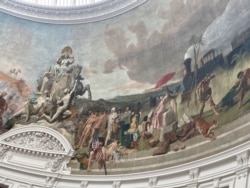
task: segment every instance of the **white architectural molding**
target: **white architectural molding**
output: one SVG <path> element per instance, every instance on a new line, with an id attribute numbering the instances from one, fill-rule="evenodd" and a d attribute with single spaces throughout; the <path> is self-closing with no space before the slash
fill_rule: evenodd
<path id="1" fill-rule="evenodd" d="M 63 136 L 53 129 L 47 127 L 39 126 L 25 126 L 20 128 L 16 128 L 0 136 L 0 159 L 1 163 L 11 166 L 16 167 L 39 170 L 47 172 L 63 173 L 68 174 L 71 172 L 67 165 L 74 153 L 74 151 L 72 147 L 69 143 Z M 54 177 L 47 177 L 46 182 L 50 184 L 54 181 Z"/>
<path id="2" fill-rule="evenodd" d="M 198 188 L 197 185 L 197 183 L 195 183 L 188 185 L 187 188 Z"/>
<path id="3" fill-rule="evenodd" d="M 189 171 L 189 180 L 192 182 L 197 181 L 199 174 L 199 169 L 197 168 L 195 169 L 193 169 Z"/>
<path id="4" fill-rule="evenodd" d="M 153 177 L 149 179 L 148 186 L 150 188 L 154 188 L 157 184 L 157 177 Z"/>
<path id="5" fill-rule="evenodd" d="M 43 1 L 35 0 L 13 0 L 11 1 L 18 2 L 29 5 L 38 6 L 45 6 L 60 7 L 77 6 L 86 6 L 100 4 L 114 1 L 112 0 L 48 0 L 50 1 L 42 0 Z"/>
<path id="6" fill-rule="evenodd" d="M 88 181 L 82 181 L 80 185 L 80 188 L 87 188 L 88 184 Z"/>
<path id="7" fill-rule="evenodd" d="M 237 155 L 237 164 L 239 168 L 246 167 L 249 163 L 249 152 L 247 151 L 244 152 Z"/>
<path id="8" fill-rule="evenodd" d="M 121 182 L 119 181 L 114 181 L 113 184 L 113 188 L 120 188 Z"/>
<path id="9" fill-rule="evenodd" d="M 86 23 L 98 21 L 106 19 L 122 14 L 143 4 L 149 0 L 115 0 L 103 1 L 102 3 L 92 4 L 85 6 L 78 6 L 74 5 L 70 6 L 45 6 L 26 3 L 22 3 L 21 1 L 9 0 L 2 0 L 0 3 L 0 11 L 11 15 L 29 20 L 46 23 L 61 24 L 71 24 Z"/>
<path id="10" fill-rule="evenodd" d="M 79 175 L 70 173 L 70 169 L 67 169 L 67 164 L 69 159 L 74 153 L 73 149 L 64 137 L 54 130 L 46 127 L 36 126 L 28 126 L 14 129 L 0 136 L 1 151 L 0 172 L 0 184 L 8 185 L 11 188 L 21 187 L 30 188 L 39 188 L 43 187 L 52 188 L 101 188 L 105 187 L 124 188 L 142 188 L 146 187 L 153 188 L 221 188 L 225 187 L 234 188 L 249 188 L 250 182 L 249 170 L 250 166 L 249 161 L 250 141 L 244 143 L 235 147 L 208 157 L 188 163 L 164 169 L 131 174 L 109 175 Z M 43 138 L 52 140 L 58 143 L 58 147 L 48 147 L 42 146 L 40 149 L 33 146 L 39 143 L 44 143 L 39 134 L 44 134 Z M 48 161 L 50 165 L 48 169 L 42 168 Z M 55 152 L 61 153 L 55 157 Z M 18 160 L 23 162 L 23 164 L 18 163 Z M 43 164 L 39 166 L 35 163 Z M 61 165 L 65 164 L 65 169 Z"/>

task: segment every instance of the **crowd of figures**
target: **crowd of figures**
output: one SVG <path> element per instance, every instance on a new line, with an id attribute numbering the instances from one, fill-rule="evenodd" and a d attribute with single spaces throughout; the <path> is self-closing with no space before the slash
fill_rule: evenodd
<path id="1" fill-rule="evenodd" d="M 93 161 L 97 161 L 100 168 L 104 166 L 105 161 L 119 158 L 121 151 L 126 154 L 125 148 L 128 150 L 134 150 L 140 142 L 144 142 L 150 147 L 158 146 L 153 153 L 153 155 L 161 155 L 168 152 L 170 144 L 179 141 L 183 142 L 199 133 L 204 137 L 212 140 L 216 138 L 214 134 L 213 130 L 217 125 L 217 121 L 215 120 L 208 122 L 202 117 L 206 102 L 209 104 L 213 113 L 218 116 L 222 113 L 212 98 L 212 89 L 210 86 L 210 82 L 212 79 L 216 79 L 215 75 L 207 75 L 197 86 L 195 89 L 195 94 L 200 104 L 198 116 L 194 118 L 194 119 L 186 114 L 179 118 L 177 107 L 177 98 L 180 91 L 180 85 L 171 90 L 167 88 L 162 90 L 164 94 L 159 97 L 150 97 L 149 101 L 146 105 L 139 102 L 130 106 L 129 105 L 123 109 L 118 106 L 112 108 L 101 112 L 100 111 L 94 112 L 89 111 L 85 122 L 78 130 L 79 138 L 76 145 L 76 149 L 88 148 L 86 152 L 90 154 L 87 166 L 86 167 L 90 172 Z M 242 102 L 246 92 L 250 89 L 250 69 L 247 69 L 238 73 L 237 77 L 238 79 L 231 89 L 229 93 L 234 92 L 234 95 L 231 95 L 231 100 L 236 95 L 240 94 L 239 107 L 238 105 L 239 110 L 243 104 Z M 185 143 L 178 148 L 174 149 L 185 149 Z M 143 113 L 146 111 L 150 112 L 147 114 Z M 149 104 L 150 109 L 148 111 L 148 104 Z"/>
<path id="2" fill-rule="evenodd" d="M 81 123 L 76 123 L 76 139 L 75 146 L 80 152 L 85 148 L 85 156 L 89 159 L 85 162 L 85 166 L 90 172 L 93 161 L 97 161 L 100 168 L 105 167 L 105 161 L 109 160 L 113 161 L 121 156 L 121 148 L 131 150 L 135 149 L 141 141 L 150 147 L 160 146 L 154 151 L 153 155 L 159 155 L 167 153 L 170 144 L 178 140 L 183 142 L 192 137 L 197 133 L 201 134 L 205 137 L 211 139 L 216 139 L 212 130 L 217 125 L 217 121 L 207 122 L 203 119 L 203 111 L 207 102 L 216 116 L 221 113 L 214 101 L 212 95 L 212 89 L 210 86 L 210 80 L 216 79 L 215 75 L 206 75 L 200 82 L 195 89 L 195 93 L 200 105 L 199 109 L 199 115 L 194 119 L 185 113 L 180 117 L 177 107 L 177 99 L 181 91 L 179 85 L 174 88 L 162 88 L 161 96 L 151 96 L 146 103 L 136 102 L 133 104 L 128 104 L 126 107 L 117 105 L 104 110 L 97 109 L 90 111 L 86 108 L 87 114 L 81 118 Z M 0 127 L 2 132 L 9 115 L 20 122 L 25 123 L 42 120 L 50 124 L 73 116 L 72 112 L 77 96 L 84 95 L 87 91 L 89 102 L 92 97 L 89 85 L 83 85 L 81 73 L 82 67 L 78 65 L 74 65 L 74 59 L 71 47 L 65 47 L 62 51 L 53 68 L 50 67 L 38 81 L 38 86 L 33 96 L 29 97 L 22 108 L 17 107 L 13 108 L 12 101 L 18 101 L 17 97 L 4 91 L 0 95 Z M 239 106 L 239 110 L 243 105 L 243 100 L 246 93 L 250 88 L 250 68 L 238 73 L 236 83 L 223 99 L 222 102 L 233 100 L 235 95 L 240 95 Z M 183 145 L 181 149 L 186 148 Z"/>

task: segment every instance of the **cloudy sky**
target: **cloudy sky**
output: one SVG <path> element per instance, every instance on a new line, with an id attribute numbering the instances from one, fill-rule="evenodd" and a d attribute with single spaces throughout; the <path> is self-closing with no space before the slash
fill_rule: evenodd
<path id="1" fill-rule="evenodd" d="M 0 14 L 0 36 L 1 44 L 0 59 L 3 72 L 8 73 L 11 68 L 19 68 L 23 72 L 17 76 L 24 79 L 35 89 L 36 81 L 50 65 L 53 67 L 62 50 L 66 46 L 71 46 L 73 50 L 73 54 L 75 58 L 75 64 L 79 64 L 83 66 L 82 76 L 85 78 L 84 83 L 90 83 L 93 95 L 93 99 L 103 98 L 107 99 L 120 95 L 128 95 L 142 92 L 147 89 L 153 88 L 155 84 L 160 77 L 170 72 L 180 72 L 183 68 L 183 58 L 190 45 L 189 41 L 192 35 L 198 35 L 203 34 L 207 42 L 203 48 L 204 52 L 209 49 L 214 48 L 227 48 L 232 38 L 242 31 L 246 29 L 249 24 L 250 3 L 246 0 L 150 0 L 142 6 L 132 11 L 128 14 L 124 14 L 118 17 L 94 23 L 75 25 L 55 25 L 38 23 L 24 20 L 3 14 Z"/>

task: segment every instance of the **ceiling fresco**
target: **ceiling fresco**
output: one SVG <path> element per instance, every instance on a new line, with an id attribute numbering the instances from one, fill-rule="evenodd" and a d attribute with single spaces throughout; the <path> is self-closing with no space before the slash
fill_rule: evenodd
<path id="1" fill-rule="evenodd" d="M 2 134 L 14 127 L 37 124 L 54 128 L 64 135 L 76 149 L 76 157 L 84 174 L 91 170 L 91 163 L 96 161 L 99 167 L 108 170 L 104 161 L 129 161 L 131 152 L 136 157 L 167 155 L 169 151 L 187 150 L 189 145 L 185 142 L 197 136 L 201 139 L 210 140 L 216 140 L 216 136 L 224 132 L 223 126 L 237 118 L 246 114 L 250 106 L 247 101 L 250 97 L 248 93 L 250 76 L 249 63 L 250 41 L 250 5 L 248 0 L 151 0 L 127 13 L 112 18 L 97 22 L 84 24 L 49 24 L 30 21 L 11 16 L 0 12 L 0 59 L 2 68 L 0 72 L 1 110 L 1 130 Z M 118 168 L 125 168 L 123 164 L 117 164 Z"/>

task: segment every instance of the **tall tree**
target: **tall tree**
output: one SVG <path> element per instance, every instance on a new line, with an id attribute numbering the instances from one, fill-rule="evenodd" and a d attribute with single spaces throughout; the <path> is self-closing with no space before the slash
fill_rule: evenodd
<path id="1" fill-rule="evenodd" d="M 193 35 L 190 40 L 190 44 L 193 48 L 194 65 L 194 75 L 192 81 L 192 85 L 191 89 L 192 91 L 196 88 L 198 83 L 197 82 L 198 63 L 198 61 L 201 45 L 202 47 L 205 43 L 205 38 L 201 35 L 197 37 L 198 36 Z M 197 104 L 197 101 L 195 96 L 195 104 Z M 189 100 L 188 103 L 189 105 Z"/>

